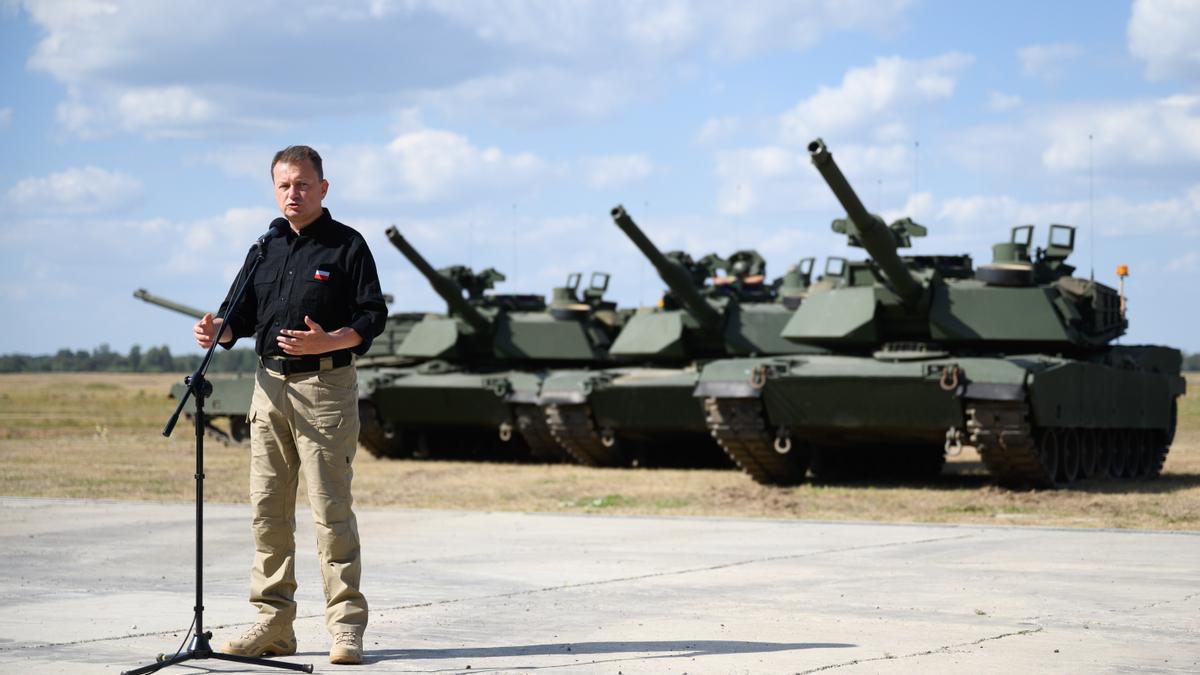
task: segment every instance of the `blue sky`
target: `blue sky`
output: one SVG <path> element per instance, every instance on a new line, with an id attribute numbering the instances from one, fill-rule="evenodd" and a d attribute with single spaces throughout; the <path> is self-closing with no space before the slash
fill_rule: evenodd
<path id="1" fill-rule="evenodd" d="M 1129 343 L 1160 343 L 1200 352 L 1200 321 L 1193 304 L 1200 272 L 1200 2 L 1185 0 L 1046 2 L 970 2 L 902 0 L 795 0 L 776 2 L 445 2 L 432 0 L 177 2 L 0 0 L 0 199 L 7 216 L 0 225 L 0 301 L 9 327 L 0 338 L 0 353 L 168 344 L 174 352 L 191 352 L 190 321 L 131 298 L 138 287 L 199 307 L 216 306 L 249 245 L 275 215 L 268 174 L 270 155 L 289 143 L 310 143 L 324 155 L 332 214 L 367 235 L 395 310 L 443 310 L 443 305 L 382 234 L 393 223 L 436 265 L 494 266 L 509 275 L 499 291 L 547 293 L 573 271 L 613 273 L 612 296 L 625 305 L 655 302 L 662 284 L 607 216 L 621 202 L 660 247 L 701 254 L 757 248 L 775 277 L 803 256 L 860 255 L 828 228 L 841 211 L 807 159 L 806 142 L 822 136 L 869 208 L 889 218 L 909 215 L 930 229 L 915 253 L 969 253 L 981 264 L 1013 225 L 1033 223 L 1042 242 L 1052 222 L 1081 228 L 1074 264 L 1114 287 L 1116 264 L 1129 264 Z"/>

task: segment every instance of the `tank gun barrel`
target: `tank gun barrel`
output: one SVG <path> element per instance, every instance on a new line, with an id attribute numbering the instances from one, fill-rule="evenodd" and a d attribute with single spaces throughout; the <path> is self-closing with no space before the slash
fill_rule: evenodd
<path id="1" fill-rule="evenodd" d="M 662 279 L 676 296 L 681 300 L 687 312 L 707 330 L 714 331 L 719 329 L 721 314 L 708 303 L 696 288 L 690 274 L 680 266 L 667 258 L 642 231 L 627 213 L 622 206 L 618 205 L 611 212 L 613 220 L 651 262 Z"/>
<path id="2" fill-rule="evenodd" d="M 207 313 L 190 306 L 179 303 L 154 295 L 143 289 L 137 289 L 133 294 L 133 296 L 151 304 L 157 305 L 192 317 L 198 319 L 202 318 Z"/>
<path id="3" fill-rule="evenodd" d="M 922 292 L 920 283 L 915 279 L 896 253 L 897 245 L 891 232 L 880 218 L 868 212 L 846 179 L 822 140 L 817 138 L 808 145 L 812 162 L 845 210 L 852 223 L 858 239 L 891 283 L 895 290 L 907 304 L 914 304 Z"/>
<path id="4" fill-rule="evenodd" d="M 445 301 L 452 312 L 458 315 L 479 333 L 488 333 L 493 323 L 463 298 L 463 289 L 457 282 L 434 269 L 426 259 L 401 235 L 396 227 L 392 226 L 386 230 L 386 235 L 391 243 L 414 265 L 429 282 L 433 288 Z"/>

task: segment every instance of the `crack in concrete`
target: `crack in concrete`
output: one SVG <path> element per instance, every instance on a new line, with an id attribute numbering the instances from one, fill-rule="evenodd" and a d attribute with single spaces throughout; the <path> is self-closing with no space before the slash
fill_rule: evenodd
<path id="1" fill-rule="evenodd" d="M 1135 611 L 1154 608 L 1178 602 L 1184 602 L 1200 596 L 1200 592 L 1184 595 L 1182 598 L 1176 598 L 1158 601 L 1144 605 L 1135 606 L 1125 611 Z"/>
<path id="2" fill-rule="evenodd" d="M 983 638 L 970 642 L 952 644 L 929 650 L 902 655 L 885 655 L 880 657 L 857 659 L 845 662 L 827 665 L 804 671 L 800 671 L 795 675 L 802 675 L 841 668 L 871 662 L 905 659 L 942 653 L 949 653 L 951 650 L 978 645 L 986 642 L 1004 639 L 1010 637 L 1028 635 L 1038 633 L 1045 629 L 1042 625 L 1035 628 L 1010 632 Z"/>
<path id="3" fill-rule="evenodd" d="M 574 583 L 488 595 L 454 598 L 402 605 L 380 607 L 372 612 L 406 610 L 449 605 L 482 600 L 493 600 L 649 579 L 685 575 L 732 568 L 756 564 L 856 551 L 925 544 L 973 538 L 975 534 L 964 534 L 948 537 L 939 537 L 846 547 L 736 561 L 707 566 Z M 26 650 L 65 647 L 135 638 L 179 634 L 184 628 L 140 633 L 16 647 L 0 647 L 0 653 Z M 206 626 L 205 630 L 232 628 L 251 625 L 250 621 Z M 296 616 L 297 620 L 325 617 L 322 612 Z"/>

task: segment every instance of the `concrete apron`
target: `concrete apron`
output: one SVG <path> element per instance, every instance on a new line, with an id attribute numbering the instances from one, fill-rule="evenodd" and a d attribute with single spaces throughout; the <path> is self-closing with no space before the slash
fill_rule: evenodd
<path id="1" fill-rule="evenodd" d="M 632 673 L 937 672 L 1006 673 L 1126 671 L 1193 672 L 1200 670 L 1200 534 L 1003 527 L 909 525 L 703 518 L 614 517 L 362 508 L 358 517 L 364 544 L 364 591 L 372 607 L 365 666 L 330 666 L 311 516 L 298 513 L 299 654 L 286 660 L 315 664 L 317 672 L 525 672 Z M 160 652 L 174 653 L 191 622 L 194 599 L 194 505 L 0 498 L 0 673 L 114 673 L 148 663 Z M 247 505 L 207 505 L 205 528 L 205 620 L 215 648 L 253 621 L 246 599 L 251 551 Z M 190 663 L 214 672 L 287 672 L 208 660 Z M 198 672 L 179 665 L 161 672 Z"/>

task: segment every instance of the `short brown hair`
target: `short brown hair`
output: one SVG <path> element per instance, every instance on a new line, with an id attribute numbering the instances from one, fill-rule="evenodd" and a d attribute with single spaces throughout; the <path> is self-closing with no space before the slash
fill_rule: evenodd
<path id="1" fill-rule="evenodd" d="M 324 180 L 323 173 L 322 159 L 316 150 L 308 146 L 302 145 L 291 145 L 277 152 L 272 161 L 270 169 L 272 178 L 275 165 L 281 162 L 290 164 L 294 164 L 304 160 L 309 161 L 315 169 L 319 179 Z"/>

